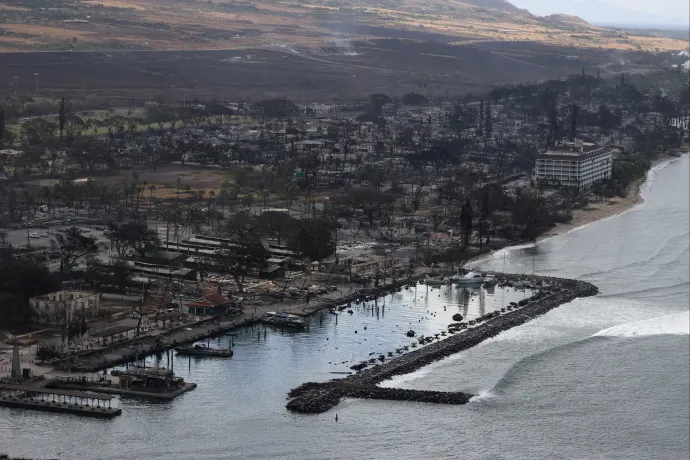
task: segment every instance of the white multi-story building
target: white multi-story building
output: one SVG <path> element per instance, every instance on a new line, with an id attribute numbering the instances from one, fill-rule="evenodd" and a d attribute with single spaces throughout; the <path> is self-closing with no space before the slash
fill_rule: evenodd
<path id="1" fill-rule="evenodd" d="M 30 298 L 29 302 L 36 315 L 38 322 L 49 324 L 71 324 L 82 318 L 89 319 L 96 318 L 99 311 L 99 295 L 86 292 L 72 291 L 59 291 L 36 297 Z"/>
<path id="2" fill-rule="evenodd" d="M 611 177 L 612 165 L 612 149 L 577 140 L 573 142 L 565 142 L 539 153 L 534 170 L 534 177 L 535 181 L 549 182 L 570 187 L 576 187 L 580 190 L 588 189 L 593 183 Z"/>

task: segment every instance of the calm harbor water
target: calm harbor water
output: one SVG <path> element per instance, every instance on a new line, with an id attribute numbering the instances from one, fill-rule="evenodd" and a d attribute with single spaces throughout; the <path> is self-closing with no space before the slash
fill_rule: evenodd
<path id="1" fill-rule="evenodd" d="M 689 167 L 688 155 L 652 171 L 643 191 L 645 203 L 624 214 L 533 245 L 498 252 L 478 264 L 483 268 L 519 272 L 535 272 L 591 281 L 600 287 L 602 295 L 575 301 L 467 351 L 385 384 L 409 388 L 470 391 L 480 395 L 466 407 L 348 400 L 329 413 L 311 416 L 291 414 L 284 409 L 287 390 L 305 381 L 330 379 L 357 362 L 413 343 L 404 333 L 410 329 L 428 336 L 441 331 L 458 311 L 471 318 L 530 294 L 514 290 L 472 291 L 447 287 L 436 289 L 419 286 L 333 316 L 327 312 L 314 316 L 308 333 L 289 334 L 261 327 L 244 330 L 234 337 L 236 354 L 232 360 L 174 358 L 174 370 L 200 387 L 169 403 L 122 399 L 123 416 L 106 422 L 67 415 L 0 409 L 0 452 L 40 457 L 119 459 L 126 456 L 150 459 L 250 459 L 283 458 L 299 459 L 402 458 L 543 459 L 679 459 L 689 457 L 689 302 Z M 210 340 L 212 345 L 227 347 L 230 336 Z"/>

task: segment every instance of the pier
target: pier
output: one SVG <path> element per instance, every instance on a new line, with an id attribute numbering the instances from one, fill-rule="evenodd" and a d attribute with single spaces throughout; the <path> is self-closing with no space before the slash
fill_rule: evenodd
<path id="1" fill-rule="evenodd" d="M 179 377 L 172 377 L 172 372 L 159 370 L 155 368 L 125 371 L 113 371 L 114 376 L 118 379 L 117 382 L 105 379 L 101 380 L 73 377 L 58 377 L 52 380 L 51 387 L 65 390 L 88 391 L 96 391 L 100 393 L 165 401 L 171 400 L 197 387 L 197 383 L 186 382 Z"/>
<path id="2" fill-rule="evenodd" d="M 110 407 L 113 396 L 107 394 L 79 391 L 63 390 L 32 385 L 2 383 L 0 387 L 0 406 L 56 412 L 69 413 L 77 415 L 104 418 L 111 418 L 122 414 L 122 409 Z"/>

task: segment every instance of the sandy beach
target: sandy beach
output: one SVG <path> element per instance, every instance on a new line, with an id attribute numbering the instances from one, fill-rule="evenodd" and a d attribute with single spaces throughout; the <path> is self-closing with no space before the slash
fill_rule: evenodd
<path id="1" fill-rule="evenodd" d="M 601 202 L 591 203 L 584 209 L 573 210 L 573 219 L 568 223 L 559 223 L 554 227 L 539 236 L 537 242 L 549 237 L 565 234 L 571 230 L 614 215 L 620 214 L 642 201 L 640 194 L 640 188 L 646 179 L 642 178 L 630 185 L 625 197 L 619 197 L 612 199 L 608 199 Z"/>
<path id="2" fill-rule="evenodd" d="M 631 184 L 628 189 L 625 197 L 617 197 L 612 199 L 608 199 L 601 202 L 591 203 L 584 209 L 573 210 L 573 217 L 570 223 L 560 223 L 542 234 L 536 239 L 539 241 L 549 237 L 565 234 L 569 231 L 605 218 L 620 214 L 643 201 L 640 192 L 641 186 L 647 181 L 647 175 L 639 179 Z M 652 163 L 652 168 L 679 156 L 668 154 L 661 156 Z M 676 149 L 680 154 L 685 149 Z"/>

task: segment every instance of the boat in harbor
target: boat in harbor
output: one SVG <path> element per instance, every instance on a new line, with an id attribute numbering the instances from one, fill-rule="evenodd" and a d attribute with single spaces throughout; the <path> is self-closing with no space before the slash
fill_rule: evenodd
<path id="1" fill-rule="evenodd" d="M 498 281 L 493 275 L 486 275 L 484 279 L 483 284 L 485 287 L 492 287 L 497 285 Z"/>
<path id="2" fill-rule="evenodd" d="M 484 283 L 485 279 L 486 279 L 485 275 L 479 272 L 470 271 L 462 277 L 455 280 L 456 284 L 461 286 L 468 285 L 475 285 Z"/>
<path id="3" fill-rule="evenodd" d="M 438 278 L 428 278 L 425 280 L 425 284 L 429 286 L 436 287 L 443 286 L 449 284 L 449 280 L 448 279 Z"/>
<path id="4" fill-rule="evenodd" d="M 266 324 L 283 327 L 287 327 L 299 329 L 303 329 L 306 328 L 306 324 L 305 320 L 301 317 L 297 315 L 285 313 L 277 312 L 268 312 L 262 317 L 262 322 Z"/>
<path id="5" fill-rule="evenodd" d="M 185 356 L 194 356 L 217 357 L 224 357 L 228 358 L 233 356 L 233 349 L 221 349 L 211 348 L 207 346 L 199 344 L 196 344 L 192 346 L 186 346 L 174 348 L 178 355 Z"/>

